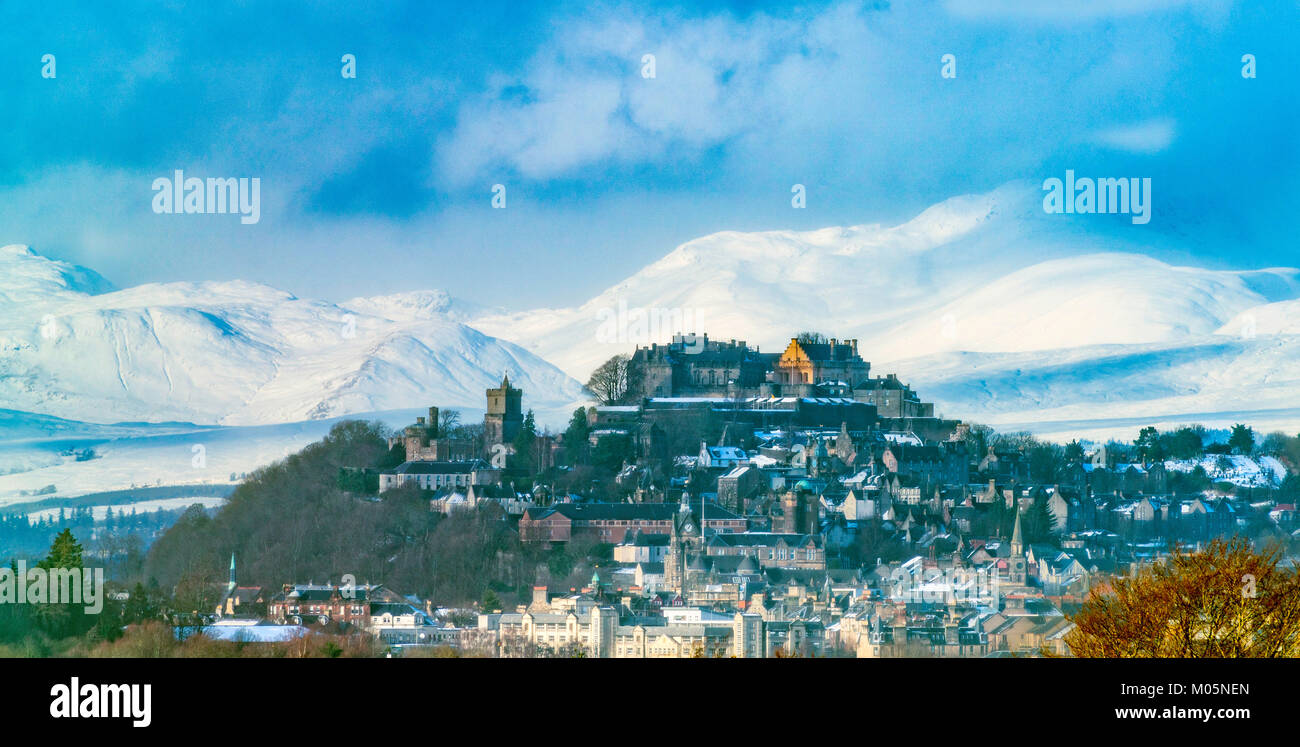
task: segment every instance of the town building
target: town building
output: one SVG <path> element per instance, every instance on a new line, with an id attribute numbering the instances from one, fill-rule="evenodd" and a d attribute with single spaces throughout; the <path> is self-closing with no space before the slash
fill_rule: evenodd
<path id="1" fill-rule="evenodd" d="M 426 490 L 438 490 L 445 487 L 466 488 L 473 486 L 490 486 L 500 481 L 501 470 L 490 466 L 481 459 L 456 461 L 408 461 L 392 469 L 381 471 L 379 478 L 379 488 L 381 493 L 394 488 L 406 485 L 414 485 Z"/>

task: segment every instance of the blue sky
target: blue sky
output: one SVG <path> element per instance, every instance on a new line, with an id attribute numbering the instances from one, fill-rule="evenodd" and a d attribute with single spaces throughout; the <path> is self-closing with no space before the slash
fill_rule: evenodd
<path id="1" fill-rule="evenodd" d="M 45 254 L 91 266 L 122 287 L 151 281 L 246 279 L 329 300 L 434 287 L 489 304 L 517 308 L 578 303 L 696 235 L 727 229 L 797 228 L 901 220 L 946 197 L 1064 173 L 1153 178 L 1153 221 L 1139 228 L 1164 246 L 1185 244 L 1201 264 L 1241 268 L 1300 264 L 1294 239 L 1298 178 L 1297 5 L 1293 2 L 1232 3 L 1147 0 L 1039 3 L 1010 0 L 780 4 L 403 3 L 396 0 L 313 2 L 5 4 L 0 10 L 0 117 L 0 243 L 26 243 Z M 193 176 L 255 176 L 261 178 L 262 221 L 242 226 L 236 217 L 156 215 L 151 211 L 151 181 L 177 169 Z M 808 209 L 790 209 L 790 185 L 807 185 Z M 491 209 L 491 186 L 507 186 L 507 209 Z M 940 77 L 942 55 L 956 55 L 957 78 Z M 339 75 L 346 53 L 357 56 L 357 79 Z M 1243 79 L 1241 56 L 1257 57 L 1257 78 Z M 56 55 L 56 78 L 40 76 L 44 54 Z M 643 54 L 655 54 L 655 78 L 641 76 Z"/>

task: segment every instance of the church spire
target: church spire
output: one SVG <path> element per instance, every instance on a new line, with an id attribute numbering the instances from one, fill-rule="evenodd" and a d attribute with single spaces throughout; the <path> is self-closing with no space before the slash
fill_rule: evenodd
<path id="1" fill-rule="evenodd" d="M 229 569 L 228 592 L 229 593 L 234 591 L 237 585 L 236 578 L 236 565 L 235 554 L 232 552 Z"/>
<path id="2" fill-rule="evenodd" d="M 1024 555 L 1021 525 L 1021 512 L 1017 506 L 1016 516 L 1011 541 L 1011 555 L 1016 556 Z"/>

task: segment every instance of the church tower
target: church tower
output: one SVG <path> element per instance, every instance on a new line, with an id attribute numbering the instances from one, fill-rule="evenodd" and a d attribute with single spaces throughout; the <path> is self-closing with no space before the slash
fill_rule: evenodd
<path id="1" fill-rule="evenodd" d="M 1019 509 L 1017 509 L 1012 536 L 1010 544 L 1010 548 L 1012 556 L 1023 556 L 1024 552 L 1021 525 L 1021 515 Z"/>
<path id="2" fill-rule="evenodd" d="M 498 387 L 486 389 L 486 413 L 484 419 L 485 441 L 489 448 L 493 445 L 511 443 L 523 425 L 522 404 L 522 390 L 511 387 L 507 373 Z"/>
<path id="3" fill-rule="evenodd" d="M 668 588 L 681 595 L 684 601 L 688 591 L 688 565 L 691 553 L 698 541 L 700 553 L 704 551 L 701 535 L 687 502 L 683 500 L 679 510 L 673 517 L 670 528 L 669 550 L 665 559 L 665 581 Z"/>
<path id="4" fill-rule="evenodd" d="M 1010 556 L 1008 560 L 1008 579 L 1011 584 L 1021 585 L 1027 583 L 1027 561 L 1024 550 L 1021 526 L 1020 512 L 1018 507 L 1010 545 Z"/>

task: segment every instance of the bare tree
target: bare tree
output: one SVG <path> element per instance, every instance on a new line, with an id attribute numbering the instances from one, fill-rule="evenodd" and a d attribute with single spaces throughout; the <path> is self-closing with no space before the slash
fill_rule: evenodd
<path id="1" fill-rule="evenodd" d="M 460 414 L 458 410 L 451 409 L 441 411 L 437 437 L 444 438 L 452 436 L 460 425 Z"/>
<path id="2" fill-rule="evenodd" d="M 628 383 L 629 356 L 621 354 L 612 357 L 594 371 L 585 386 L 592 394 L 608 405 L 614 404 L 622 398 L 627 393 Z"/>

